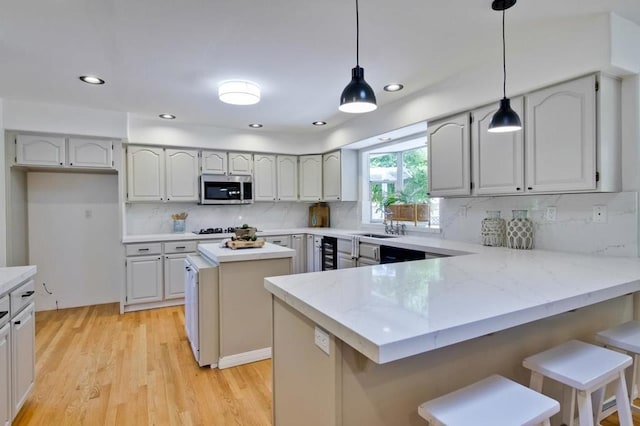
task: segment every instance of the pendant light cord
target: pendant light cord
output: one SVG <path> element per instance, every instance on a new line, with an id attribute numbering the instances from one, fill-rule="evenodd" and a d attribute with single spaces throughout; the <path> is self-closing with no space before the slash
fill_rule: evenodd
<path id="1" fill-rule="evenodd" d="M 356 22 L 357 36 L 356 41 L 357 47 L 356 45 L 357 58 L 356 65 L 359 66 L 359 13 L 358 0 L 356 0 Z"/>
<path id="2" fill-rule="evenodd" d="M 502 24 L 502 36 L 503 58 L 503 97 L 506 98 L 506 57 L 505 36 L 505 17 L 506 9 L 503 9 Z"/>

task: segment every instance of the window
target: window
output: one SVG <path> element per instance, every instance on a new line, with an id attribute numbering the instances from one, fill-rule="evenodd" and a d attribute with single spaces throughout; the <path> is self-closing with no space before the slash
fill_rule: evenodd
<path id="1" fill-rule="evenodd" d="M 364 193 L 368 195 L 363 202 L 363 223 L 383 223 L 391 220 L 418 228 L 438 227 L 439 206 L 438 199 L 430 199 L 428 195 L 427 148 L 424 141 L 426 137 L 414 137 L 409 140 L 363 152 L 363 165 L 366 164 L 366 172 Z"/>

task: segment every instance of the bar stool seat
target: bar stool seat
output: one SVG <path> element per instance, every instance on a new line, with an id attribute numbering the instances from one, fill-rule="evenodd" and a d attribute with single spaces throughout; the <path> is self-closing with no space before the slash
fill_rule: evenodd
<path id="1" fill-rule="evenodd" d="M 638 371 L 640 360 L 640 321 L 629 321 L 596 334 L 596 339 L 601 343 L 607 346 L 619 349 L 633 355 L 634 359 L 632 378 L 630 389 L 628 387 L 631 409 L 636 412 L 640 412 L 640 406 L 635 405 L 633 401 L 633 394 L 636 389 Z"/>
<path id="2" fill-rule="evenodd" d="M 550 417 L 559 411 L 560 407 L 558 402 L 517 383 L 498 375 L 493 375 L 478 382 L 422 404 L 418 408 L 419 415 L 428 421 L 430 425 L 465 426 L 472 424 L 476 426 L 490 426 L 543 425 L 548 426 Z"/>
<path id="3" fill-rule="evenodd" d="M 593 425 L 598 419 L 601 412 L 605 386 L 609 383 L 616 382 L 616 399 L 618 403 L 618 413 L 621 426 L 633 426 L 632 423 L 624 371 L 632 362 L 631 357 L 618 352 L 576 340 L 571 340 L 545 351 L 524 359 L 523 365 L 532 371 L 530 387 L 538 392 L 542 392 L 544 376 L 571 387 L 570 397 L 566 397 L 563 405 L 564 417 L 564 422 L 569 425 L 573 425 L 576 399 L 576 392 L 580 425 Z"/>

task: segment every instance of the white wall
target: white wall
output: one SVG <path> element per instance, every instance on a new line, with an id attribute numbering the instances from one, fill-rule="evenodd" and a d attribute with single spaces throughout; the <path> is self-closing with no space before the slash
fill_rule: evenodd
<path id="1" fill-rule="evenodd" d="M 7 196 L 6 159 L 4 139 L 4 125 L 2 115 L 3 117 L 3 100 L 0 98 L 0 200 L 7 200 Z M 7 210 L 11 207 L 4 203 L 4 206 L 0 207 L 0 267 L 7 266 Z"/>
<path id="2" fill-rule="evenodd" d="M 36 288 L 36 310 L 48 310 L 60 308 L 115 302 L 119 301 L 124 273 L 124 255 L 120 240 L 118 216 L 117 176 L 113 174 L 93 174 L 28 172 L 28 192 L 29 263 L 38 265 Z M 51 291 L 53 295 L 46 294 L 42 282 Z"/>

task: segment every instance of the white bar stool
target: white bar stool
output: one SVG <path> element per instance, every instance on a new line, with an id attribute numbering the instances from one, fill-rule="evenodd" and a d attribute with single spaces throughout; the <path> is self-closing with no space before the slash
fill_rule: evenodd
<path id="1" fill-rule="evenodd" d="M 544 376 L 548 377 L 571 388 L 570 396 L 566 392 L 563 407 L 563 417 L 564 423 L 573 426 L 576 397 L 576 390 L 580 426 L 593 426 L 598 420 L 602 407 L 604 388 L 608 383 L 614 382 L 616 386 L 616 399 L 618 403 L 618 414 L 621 426 L 633 426 L 626 385 L 624 370 L 633 363 L 631 357 L 621 353 L 590 344 L 575 340 L 571 340 L 548 350 L 526 358 L 523 362 L 524 367 L 532 370 L 530 387 L 538 392 L 542 391 Z"/>
<path id="2" fill-rule="evenodd" d="M 640 321 L 630 321 L 600 332 L 596 334 L 596 339 L 600 342 L 607 346 L 619 349 L 625 351 L 629 354 L 633 354 L 634 359 L 631 385 L 628 389 L 630 400 L 631 411 L 640 412 L 640 406 L 635 405 L 633 401 L 634 395 L 636 391 L 638 369 L 640 358 Z"/>
<path id="3" fill-rule="evenodd" d="M 493 375 L 480 381 L 458 390 L 424 403 L 418 407 L 418 414 L 428 421 L 430 425 L 465 426 L 471 425 L 478 426 L 496 426 L 537 425 L 550 426 L 550 417 L 559 411 L 560 407 L 558 402 L 517 383 L 498 375 Z"/>

